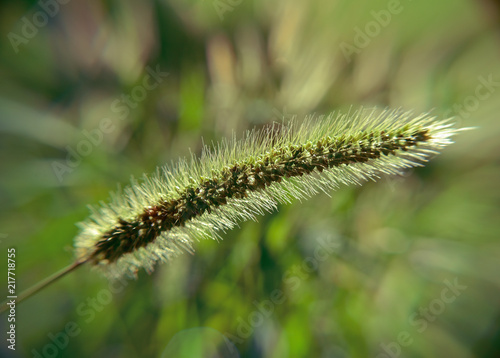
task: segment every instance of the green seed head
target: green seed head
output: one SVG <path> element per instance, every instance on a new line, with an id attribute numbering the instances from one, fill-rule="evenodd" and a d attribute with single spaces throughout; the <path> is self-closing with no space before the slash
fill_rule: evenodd
<path id="1" fill-rule="evenodd" d="M 192 158 L 190 162 L 182 160 L 173 168 L 160 168 L 155 175 L 145 176 L 142 183 L 134 182 L 122 192 L 114 195 L 111 202 L 96 209 L 88 220 L 80 224 L 82 231 L 75 240 L 77 259 L 88 261 L 111 277 L 135 276 L 140 266 L 151 272 L 156 261 L 166 261 L 183 251 L 192 251 L 192 243 L 202 238 L 217 238 L 220 230 L 231 229 L 238 221 L 252 219 L 266 211 L 274 210 L 278 203 L 290 202 L 292 198 L 304 199 L 318 192 L 335 189 L 341 184 L 359 183 L 382 174 L 397 174 L 405 168 L 419 166 L 441 148 L 451 143 L 450 137 L 457 132 L 447 121 L 438 121 L 426 114 L 418 116 L 396 111 L 371 111 L 361 110 L 352 115 L 334 115 L 306 118 L 301 124 L 297 120 L 262 131 L 251 131 L 241 140 L 224 141 L 212 152 L 206 147 L 200 159 Z"/>

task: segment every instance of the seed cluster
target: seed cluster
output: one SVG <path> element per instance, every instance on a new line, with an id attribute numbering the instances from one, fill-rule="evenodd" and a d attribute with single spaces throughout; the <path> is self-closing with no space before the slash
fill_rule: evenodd
<path id="1" fill-rule="evenodd" d="M 104 260 L 111 263 L 116 261 L 125 254 L 132 252 L 151 243 L 163 232 L 179 226 L 184 226 L 186 222 L 226 204 L 229 199 L 237 199 L 246 197 L 248 193 L 264 189 L 273 183 L 280 183 L 282 179 L 310 174 L 315 171 L 320 172 L 326 169 L 354 163 L 363 163 L 382 156 L 393 155 L 400 150 L 405 151 L 430 139 L 427 128 L 409 133 L 403 130 L 389 134 L 382 131 L 378 134 L 366 133 L 353 137 L 325 137 L 315 143 L 309 142 L 305 144 L 274 148 L 265 154 L 242 163 L 236 163 L 214 174 L 212 178 L 203 180 L 195 187 L 186 187 L 177 199 L 163 200 L 152 206 L 148 207 L 134 220 L 128 221 L 120 219 L 117 225 L 102 235 L 95 245 L 95 249 L 90 256 L 90 260 L 94 265 Z"/>

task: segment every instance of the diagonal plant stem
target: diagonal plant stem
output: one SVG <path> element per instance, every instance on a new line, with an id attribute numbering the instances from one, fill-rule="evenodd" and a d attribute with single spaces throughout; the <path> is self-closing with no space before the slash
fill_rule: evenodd
<path id="1" fill-rule="evenodd" d="M 91 208 L 92 213 L 88 220 L 80 223 L 81 232 L 75 239 L 75 262 L 21 293 L 13 302 L 21 302 L 87 262 L 100 269 L 111 278 L 126 276 L 136 279 L 138 269 L 142 267 L 150 273 L 158 261 L 168 261 L 183 251 L 193 252 L 192 243 L 198 239 L 220 238 L 218 232 L 233 228 L 239 221 L 254 219 L 265 212 L 275 210 L 280 203 L 289 203 L 292 198 L 305 199 L 321 191 L 335 190 L 342 184 L 359 184 L 369 179 L 377 179 L 379 174 L 397 175 L 407 168 L 421 166 L 442 148 L 452 143 L 451 137 L 459 132 L 471 128 L 454 128 L 451 119 L 439 120 L 425 113 L 416 116 L 412 113 L 394 110 L 361 109 L 353 114 L 334 114 L 319 117 L 309 116 L 300 123 L 292 119 L 275 134 L 275 124 L 269 129 L 249 131 L 243 139 L 224 140 L 215 148 L 205 147 L 200 158 L 192 156 L 191 161 L 181 160 L 174 167 L 159 167 L 154 175 L 146 175 L 141 183 L 135 180 L 122 191 L 112 195 L 110 203 Z M 7 300 L 0 307 L 0 314 L 9 308 Z"/>
<path id="2" fill-rule="evenodd" d="M 48 286 L 85 263 L 87 261 L 75 261 L 75 262 L 62 269 L 36 284 L 32 286 L 24 291 L 15 299 L 16 305 L 35 294 L 44 288 Z M 6 304 L 11 300 L 6 300 L 8 301 L 3 302 L 0 308 L 0 314 L 7 310 L 9 306 Z"/>

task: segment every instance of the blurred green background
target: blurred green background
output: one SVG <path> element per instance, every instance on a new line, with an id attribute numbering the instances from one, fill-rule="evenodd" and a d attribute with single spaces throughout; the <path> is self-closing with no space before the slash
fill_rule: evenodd
<path id="1" fill-rule="evenodd" d="M 464 0 L 379 1 L 315 0 L 306 2 L 249 0 L 77 1 L 2 1 L 0 15 L 0 266 L 2 296 L 6 295 L 6 248 L 16 247 L 18 292 L 72 262 L 72 240 L 79 230 L 74 224 L 88 216 L 87 205 L 107 199 L 109 191 L 164 164 L 201 151 L 202 145 L 286 118 L 373 105 L 432 113 L 440 117 L 457 116 L 458 125 L 478 127 L 456 137 L 456 142 L 423 168 L 359 187 L 344 187 L 329 196 L 322 194 L 302 203 L 296 202 L 222 235 L 225 240 L 198 242 L 195 255 L 183 255 L 148 275 L 142 271 L 138 280 L 115 285 L 112 296 L 107 280 L 85 266 L 17 307 L 17 351 L 10 351 L 2 338 L 0 357 L 227 357 L 498 357 L 500 353 L 500 144 L 499 6 L 497 2 Z M 143 81 L 151 71 L 164 72 L 154 83 Z M 94 133 L 95 144 L 85 147 L 86 133 Z M 0 316 L 0 331 L 7 332 L 7 315 Z M 95 133 L 105 123 L 112 126 L 100 136 Z M 79 160 L 67 155 L 73 151 L 84 153 Z"/>

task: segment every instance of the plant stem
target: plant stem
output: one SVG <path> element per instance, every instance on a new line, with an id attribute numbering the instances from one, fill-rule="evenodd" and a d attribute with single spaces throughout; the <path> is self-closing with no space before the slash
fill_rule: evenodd
<path id="1" fill-rule="evenodd" d="M 24 291 L 15 299 L 16 305 L 48 286 L 67 274 L 71 272 L 86 262 L 87 261 L 77 261 L 73 263 L 57 272 L 43 280 L 29 288 Z M 0 308 L 0 313 L 2 313 L 10 307 L 6 304 L 11 300 L 7 300 L 3 302 Z"/>

